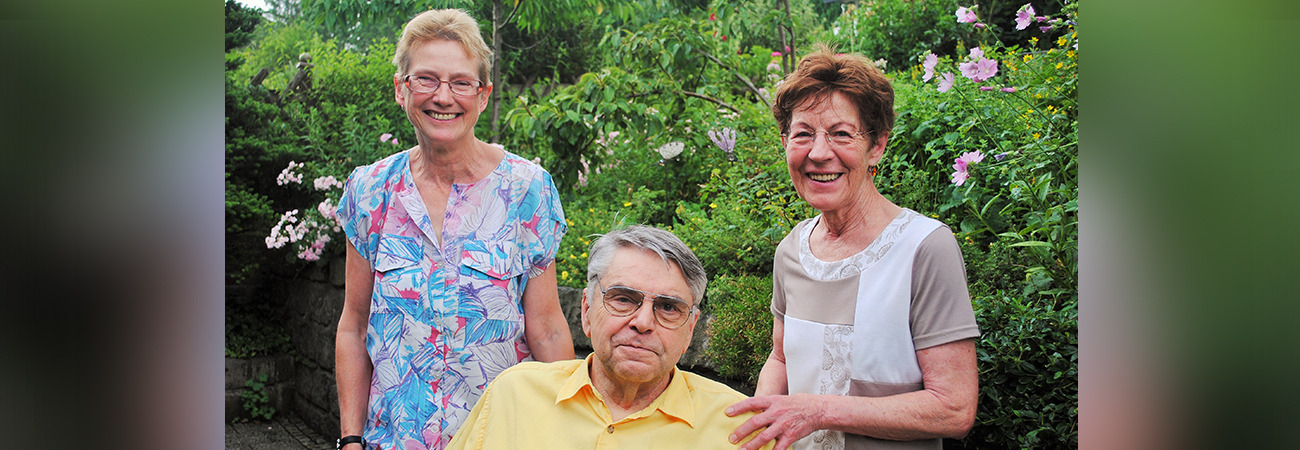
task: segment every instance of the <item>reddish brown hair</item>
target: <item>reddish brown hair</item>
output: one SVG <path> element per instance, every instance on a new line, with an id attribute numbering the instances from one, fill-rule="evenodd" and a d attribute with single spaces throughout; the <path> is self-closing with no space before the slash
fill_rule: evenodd
<path id="1" fill-rule="evenodd" d="M 830 48 L 824 45 L 818 45 L 816 50 L 800 60 L 795 71 L 786 77 L 778 89 L 772 109 L 773 115 L 783 134 L 788 132 L 793 111 L 828 99 L 833 92 L 842 92 L 856 105 L 861 123 L 873 141 L 884 133 L 891 132 L 896 116 L 893 108 L 894 94 L 890 81 L 866 58 L 858 54 L 837 54 Z"/>

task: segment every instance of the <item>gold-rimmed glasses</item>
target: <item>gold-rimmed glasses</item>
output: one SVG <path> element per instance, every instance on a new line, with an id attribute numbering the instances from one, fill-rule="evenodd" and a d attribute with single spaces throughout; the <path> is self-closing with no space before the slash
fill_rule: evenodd
<path id="1" fill-rule="evenodd" d="M 625 286 L 612 286 L 607 289 L 601 285 L 599 276 L 595 276 L 597 284 L 601 291 L 605 308 L 613 315 L 619 317 L 626 317 L 639 311 L 646 298 L 651 298 L 653 312 L 659 324 L 669 329 L 677 329 L 684 325 L 697 308 L 689 303 L 676 297 L 652 294 Z"/>

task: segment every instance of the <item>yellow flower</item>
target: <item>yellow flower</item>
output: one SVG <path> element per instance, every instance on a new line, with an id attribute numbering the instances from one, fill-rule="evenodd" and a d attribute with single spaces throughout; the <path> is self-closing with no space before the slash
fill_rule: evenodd
<path id="1" fill-rule="evenodd" d="M 1037 37 L 1033 37 L 1030 39 L 1030 43 L 1033 44 L 1037 44 L 1037 43 L 1039 39 Z"/>
<path id="2" fill-rule="evenodd" d="M 717 207 L 716 203 L 710 203 L 710 208 L 717 208 Z"/>
<path id="3" fill-rule="evenodd" d="M 1059 37 L 1057 41 L 1057 45 L 1062 47 L 1066 45 L 1067 41 L 1066 37 L 1062 36 L 1060 37 Z"/>
<path id="4" fill-rule="evenodd" d="M 626 202 L 622 205 L 625 207 L 629 207 L 633 204 L 630 202 Z"/>
<path id="5" fill-rule="evenodd" d="M 1063 67 L 1063 63 L 1059 63 L 1059 61 L 1055 66 L 1056 69 L 1061 69 Z"/>
<path id="6" fill-rule="evenodd" d="M 570 219 L 566 218 L 566 221 L 567 225 L 572 226 L 574 225 L 573 221 Z"/>
<path id="7" fill-rule="evenodd" d="M 1038 139 L 1042 136 L 1038 133 L 1033 133 L 1032 137 L 1035 139 Z"/>
<path id="8" fill-rule="evenodd" d="M 594 213 L 594 209 L 593 208 L 589 208 L 589 212 Z"/>
<path id="9" fill-rule="evenodd" d="M 1033 59 L 1033 55 L 1031 54 L 1027 54 L 1023 56 L 1023 61 L 1027 63 L 1031 61 Z"/>
<path id="10" fill-rule="evenodd" d="M 567 280 L 569 277 L 569 272 L 567 271 L 562 271 L 561 274 L 561 279 Z"/>
<path id="11" fill-rule="evenodd" d="M 581 255 L 582 258 L 584 258 L 588 257 L 588 253 L 587 252 L 583 252 Z"/>

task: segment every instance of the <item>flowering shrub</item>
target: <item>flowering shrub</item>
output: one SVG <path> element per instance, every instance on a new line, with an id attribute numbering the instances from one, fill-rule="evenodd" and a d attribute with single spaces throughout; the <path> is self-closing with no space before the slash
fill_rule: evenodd
<path id="1" fill-rule="evenodd" d="M 948 195 L 922 207 L 950 216 L 960 231 L 986 245 L 1000 240 L 1023 252 L 1028 272 L 1025 294 L 1042 295 L 1055 302 L 1077 297 L 1077 34 L 1072 31 L 1074 21 L 1034 15 L 1032 5 L 1024 5 L 1016 13 L 1016 18 L 1062 27 L 1070 33 L 1056 38 L 1050 48 L 1038 50 L 1039 38 L 1031 37 L 1025 46 L 1006 46 L 995 40 L 970 48 L 964 57 L 956 60 L 927 52 L 920 65 L 901 75 L 921 85 L 894 82 L 899 89 L 900 130 L 895 130 L 890 147 L 895 154 L 910 155 L 909 166 L 940 173 L 939 164 L 950 165 L 947 189 Z M 963 18 L 977 10 L 958 11 Z"/>
<path id="2" fill-rule="evenodd" d="M 897 122 L 882 169 L 882 191 L 904 204 L 953 224 L 967 262 L 968 277 L 982 334 L 978 344 L 981 390 L 976 425 L 965 439 L 948 443 L 957 448 L 1077 447 L 1077 270 L 1078 252 L 1077 35 L 1074 29 L 1074 5 L 1067 4 L 1061 17 L 1038 16 L 1032 3 L 1002 18 L 989 18 L 979 8 L 953 9 L 979 45 L 946 53 L 935 49 L 917 55 L 920 64 L 895 75 Z M 1000 40 L 994 26 L 976 27 L 979 23 L 996 23 L 1011 19 L 1018 30 L 1030 35 L 1022 42 L 1009 45 Z"/>

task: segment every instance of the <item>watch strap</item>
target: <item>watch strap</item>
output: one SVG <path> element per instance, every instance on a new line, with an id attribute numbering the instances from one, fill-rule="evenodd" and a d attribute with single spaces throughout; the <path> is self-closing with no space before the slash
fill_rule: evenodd
<path id="1" fill-rule="evenodd" d="M 354 435 L 343 437 L 336 441 L 336 450 L 342 450 L 344 446 L 354 443 L 360 444 L 364 449 L 365 445 L 365 442 L 362 436 Z"/>

